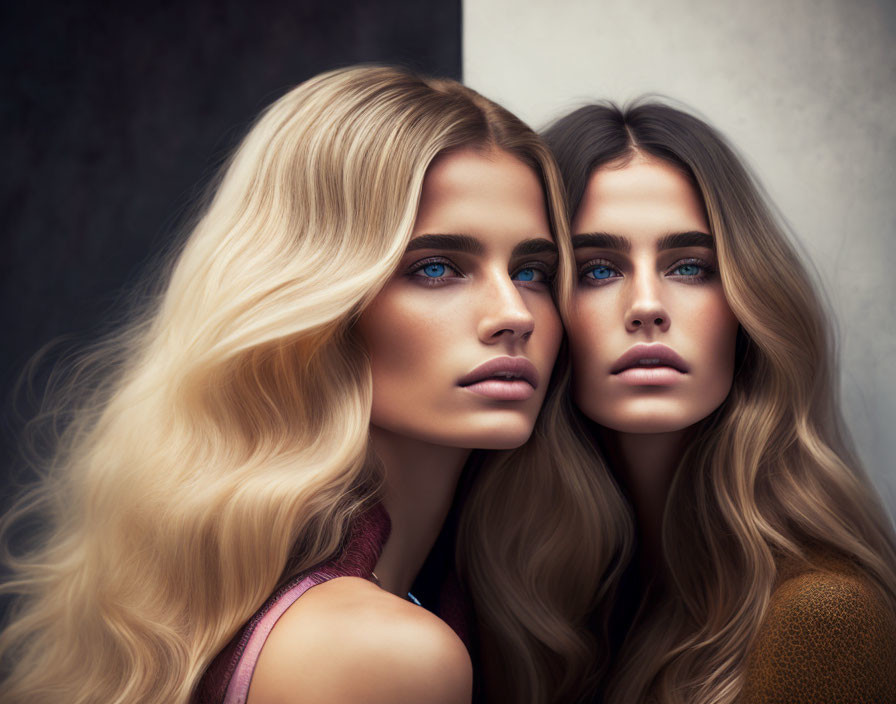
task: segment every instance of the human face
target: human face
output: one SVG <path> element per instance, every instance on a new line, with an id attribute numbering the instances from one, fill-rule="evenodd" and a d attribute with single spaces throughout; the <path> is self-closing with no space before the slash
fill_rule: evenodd
<path id="1" fill-rule="evenodd" d="M 551 234 L 540 181 L 532 169 L 505 151 L 464 149 L 445 153 L 432 162 L 424 180 L 420 205 L 412 236 L 395 274 L 360 317 L 357 327 L 370 356 L 373 381 L 372 427 L 436 445 L 466 448 L 505 449 L 519 446 L 528 439 L 543 400 L 563 330 L 552 297 L 550 281 L 557 262 L 557 250 Z"/>
<path id="2" fill-rule="evenodd" d="M 601 426 L 623 433 L 658 433 L 682 430 L 711 414 L 725 399 L 732 385 L 738 323 L 724 296 L 714 245 L 701 199 L 687 177 L 668 162 L 638 155 L 626 164 L 611 164 L 594 171 L 572 225 L 578 280 L 568 333 L 573 361 L 575 402 L 586 415 Z"/>

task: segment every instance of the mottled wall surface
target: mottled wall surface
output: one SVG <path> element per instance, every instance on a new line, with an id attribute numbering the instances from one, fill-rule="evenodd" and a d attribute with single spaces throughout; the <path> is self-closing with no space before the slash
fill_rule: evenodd
<path id="1" fill-rule="evenodd" d="M 0 136 L 3 160 L 0 207 L 3 249 L 0 258 L 2 353 L 0 357 L 2 489 L 23 421 L 36 408 L 24 393 L 12 394 L 11 387 L 38 348 L 64 335 L 70 344 L 89 343 L 123 314 L 126 293 L 172 243 L 198 195 L 260 110 L 296 84 L 321 71 L 358 62 L 397 62 L 431 74 L 461 77 L 460 0 L 385 0 L 380 2 L 307 0 L 295 2 L 224 0 L 118 3 L 83 0 L 76 2 L 5 3 L 0 11 L 0 53 L 4 87 L 0 115 Z M 60 347 L 36 371 L 38 389 Z"/>
<path id="2" fill-rule="evenodd" d="M 468 84 L 508 106 L 537 128 L 575 107 L 601 97 L 622 102 L 649 92 L 678 99 L 721 129 L 746 157 L 791 226 L 802 251 L 816 269 L 836 316 L 842 365 L 844 411 L 863 459 L 890 509 L 896 516 L 896 377 L 891 368 L 896 355 L 896 55 L 896 4 L 885 0 L 808 0 L 736 2 L 729 0 L 559 0 L 549 3 L 521 3 L 514 0 L 469 0 L 464 3 L 464 76 Z"/>

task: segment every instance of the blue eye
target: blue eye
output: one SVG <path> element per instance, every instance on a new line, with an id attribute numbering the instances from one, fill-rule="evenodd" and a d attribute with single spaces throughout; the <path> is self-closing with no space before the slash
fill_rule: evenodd
<path id="1" fill-rule="evenodd" d="M 674 268 L 672 273 L 675 275 L 687 277 L 692 277 L 699 276 L 704 268 L 697 264 L 691 263 L 684 263 Z"/>
<path id="2" fill-rule="evenodd" d="M 599 280 L 603 280 L 612 277 L 614 271 L 610 266 L 600 265 L 592 268 L 585 272 L 585 277 Z"/>
<path id="3" fill-rule="evenodd" d="M 539 283 L 546 282 L 548 279 L 546 272 L 537 267 L 526 267 L 518 270 L 512 277 L 513 280 L 525 282 L 534 282 Z"/>
<path id="4" fill-rule="evenodd" d="M 417 262 L 412 267 L 409 274 L 421 284 L 432 285 L 437 285 L 463 276 L 461 272 L 448 261 L 436 260 L 430 259 Z"/>
<path id="5" fill-rule="evenodd" d="M 441 277 L 445 274 L 447 267 L 441 263 L 431 263 L 424 266 L 421 270 L 426 277 L 433 278 L 437 278 Z"/>

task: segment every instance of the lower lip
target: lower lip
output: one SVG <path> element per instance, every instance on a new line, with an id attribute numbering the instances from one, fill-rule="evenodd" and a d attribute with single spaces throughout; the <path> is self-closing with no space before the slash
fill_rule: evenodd
<path id="1" fill-rule="evenodd" d="M 668 386 L 680 382 L 685 375 L 676 369 L 669 367 L 650 367 L 630 368 L 613 375 L 624 383 L 636 386 Z"/>
<path id="2" fill-rule="evenodd" d="M 495 400 L 508 401 L 522 401 L 531 398 L 535 392 L 534 386 L 523 380 L 502 381 L 493 379 L 488 379 L 462 387 L 478 395 Z"/>

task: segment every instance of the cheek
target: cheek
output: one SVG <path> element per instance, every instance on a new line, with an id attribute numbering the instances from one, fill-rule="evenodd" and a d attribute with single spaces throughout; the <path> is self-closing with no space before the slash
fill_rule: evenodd
<path id="1" fill-rule="evenodd" d="M 697 346 L 695 350 L 703 359 L 706 371 L 711 378 L 707 379 L 713 390 L 724 399 L 730 389 L 733 378 L 736 338 L 739 323 L 725 300 L 723 294 L 719 294 L 708 299 L 699 308 L 690 320 L 699 321 L 699 329 L 694 332 L 693 338 Z"/>
<path id="2" fill-rule="evenodd" d="M 574 388 L 577 401 L 589 396 L 595 389 L 589 388 L 601 378 L 597 371 L 598 367 L 605 362 L 602 358 L 605 353 L 601 343 L 606 337 L 610 322 L 609 306 L 599 301 L 597 295 L 579 294 L 570 317 L 568 335 L 574 375 L 575 379 Z"/>
<path id="3" fill-rule="evenodd" d="M 557 355 L 563 336 L 563 327 L 561 319 L 552 298 L 546 297 L 529 303 L 529 308 L 532 312 L 535 320 L 534 336 L 538 342 L 538 353 L 545 357 L 550 367 L 552 367 Z"/>
<path id="4" fill-rule="evenodd" d="M 441 344 L 446 325 L 418 305 L 399 299 L 375 302 L 362 316 L 359 326 L 359 331 L 369 355 L 375 383 L 374 390 L 377 395 L 388 394 L 397 386 L 403 386 L 425 372 L 425 368 L 440 357 L 435 352 Z"/>
<path id="5" fill-rule="evenodd" d="M 718 331 L 715 337 L 715 346 L 720 355 L 728 364 L 733 365 L 736 335 L 739 323 L 727 303 L 723 300 L 714 305 L 708 312 L 707 316 L 712 322 L 713 327 Z"/>

